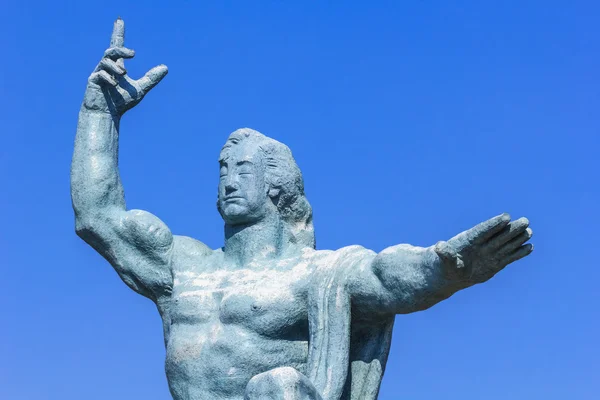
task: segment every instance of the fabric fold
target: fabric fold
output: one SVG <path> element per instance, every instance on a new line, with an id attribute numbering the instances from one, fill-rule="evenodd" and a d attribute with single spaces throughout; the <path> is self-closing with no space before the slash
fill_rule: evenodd
<path id="1" fill-rule="evenodd" d="M 349 246 L 333 253 L 331 258 L 322 261 L 315 271 L 308 300 L 309 336 L 308 377 L 321 394 L 324 400 L 376 400 L 390 348 L 394 317 L 386 317 L 374 322 L 360 323 L 351 321 L 351 300 L 346 283 L 353 270 L 359 269 L 362 263 L 370 263 L 376 254 L 360 246 Z"/>

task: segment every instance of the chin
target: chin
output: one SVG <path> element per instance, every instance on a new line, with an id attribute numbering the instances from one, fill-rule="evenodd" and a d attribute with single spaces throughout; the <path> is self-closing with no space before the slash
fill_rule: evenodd
<path id="1" fill-rule="evenodd" d="M 243 224 L 250 223 L 252 219 L 247 208 L 236 204 L 227 204 L 221 207 L 221 215 L 225 223 L 229 225 L 239 225 Z"/>
<path id="2" fill-rule="evenodd" d="M 253 221 L 245 216 L 224 216 L 223 219 L 226 224 L 232 226 L 246 225 L 249 224 Z"/>

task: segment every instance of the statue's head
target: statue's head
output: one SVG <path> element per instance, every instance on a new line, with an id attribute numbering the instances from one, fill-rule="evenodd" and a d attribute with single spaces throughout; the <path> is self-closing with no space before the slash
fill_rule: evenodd
<path id="1" fill-rule="evenodd" d="M 305 195 L 302 174 L 287 146 L 252 129 L 244 128 L 236 131 L 231 134 L 223 147 L 219 158 L 220 172 L 217 207 L 226 224 L 230 226 L 251 225 L 267 218 L 276 213 L 280 216 L 288 241 L 302 246 L 315 247 L 314 231 L 312 221 L 312 209 Z"/>

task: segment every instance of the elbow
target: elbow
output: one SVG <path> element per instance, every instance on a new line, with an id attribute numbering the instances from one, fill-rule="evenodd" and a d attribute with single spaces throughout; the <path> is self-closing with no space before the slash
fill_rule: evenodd
<path id="1" fill-rule="evenodd" d="M 120 211 L 111 206 L 90 206 L 86 204 L 80 204 L 79 202 L 73 201 L 73 207 L 75 218 L 75 231 L 79 237 L 94 235 L 99 235 L 106 231 L 109 227 L 114 226 Z"/>
<path id="2" fill-rule="evenodd" d="M 106 224 L 100 216 L 81 216 L 76 213 L 75 224 L 75 231 L 78 236 L 86 242 L 92 245 L 99 240 L 99 238 L 103 237 L 103 232 L 106 228 Z"/>
<path id="3" fill-rule="evenodd" d="M 98 224 L 93 219 L 84 217 L 76 216 L 75 221 L 75 231 L 78 236 L 87 242 L 97 235 L 98 228 Z"/>
<path id="4" fill-rule="evenodd" d="M 75 231 L 77 235 L 81 237 L 86 235 L 93 230 L 93 224 L 88 220 L 83 219 L 78 217 L 76 217 L 75 224 Z"/>
<path id="5" fill-rule="evenodd" d="M 93 248 L 105 256 L 109 262 L 113 261 L 107 255 L 109 254 L 110 245 L 108 241 L 112 234 L 111 230 L 109 225 L 99 218 L 82 218 L 76 217 L 75 232 L 80 238 Z"/>

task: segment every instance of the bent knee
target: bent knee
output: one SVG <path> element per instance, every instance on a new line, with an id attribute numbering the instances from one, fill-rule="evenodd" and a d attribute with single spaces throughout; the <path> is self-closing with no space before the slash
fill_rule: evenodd
<path id="1" fill-rule="evenodd" d="M 321 397 L 314 386 L 307 377 L 292 367 L 279 367 L 254 376 L 249 382 L 246 388 L 245 400 L 321 400 Z"/>

